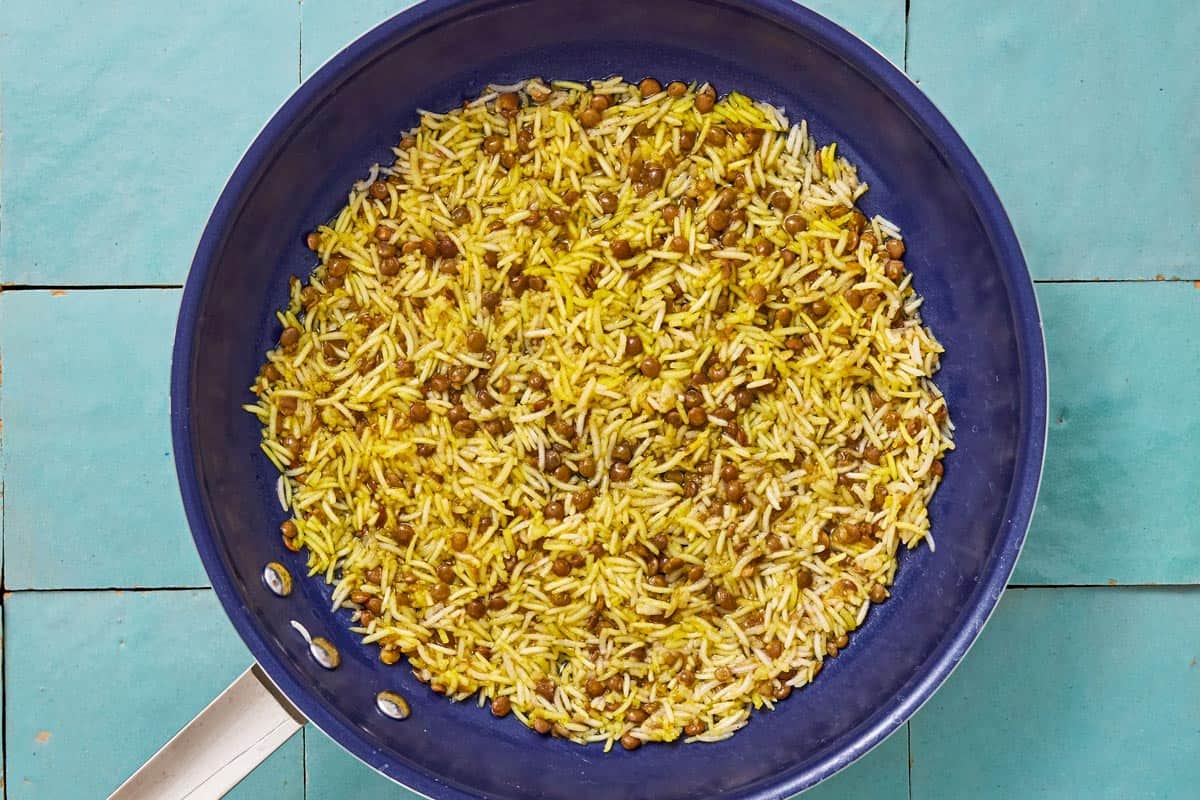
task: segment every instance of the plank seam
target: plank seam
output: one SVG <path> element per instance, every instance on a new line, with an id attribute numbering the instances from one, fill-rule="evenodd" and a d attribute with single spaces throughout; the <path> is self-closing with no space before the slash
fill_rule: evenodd
<path id="1" fill-rule="evenodd" d="M 116 592 L 180 592 L 211 591 L 212 587 L 208 585 L 195 585 L 193 586 L 115 586 L 93 587 L 46 587 L 4 588 L 4 595 L 25 594 L 56 593 L 78 594 L 83 593 Z"/>
<path id="2" fill-rule="evenodd" d="M 912 800 L 913 796 L 912 771 L 913 764 L 912 741 L 911 729 L 912 721 L 911 719 L 905 724 L 907 743 L 907 762 L 906 760 L 907 774 L 908 800 Z"/>
<path id="3" fill-rule="evenodd" d="M 297 77 L 298 85 L 303 83 L 303 14 L 302 10 L 303 0 L 297 0 L 297 5 L 298 59 L 298 68 Z"/>
<path id="4" fill-rule="evenodd" d="M 0 286 L 0 294 L 7 292 L 38 291 L 96 291 L 119 290 L 179 290 L 183 288 L 183 284 L 6 284 Z"/>
<path id="5" fill-rule="evenodd" d="M 910 39 L 909 35 L 911 4 L 911 0 L 905 0 L 904 19 L 903 60 L 903 69 L 906 74 L 908 73 L 909 59 L 909 43 Z"/>

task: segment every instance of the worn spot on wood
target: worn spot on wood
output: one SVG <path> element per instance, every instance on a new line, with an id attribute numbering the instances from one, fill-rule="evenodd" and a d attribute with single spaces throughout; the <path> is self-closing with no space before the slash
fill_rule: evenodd
<path id="1" fill-rule="evenodd" d="M 60 296 L 64 296 L 68 293 L 64 290 L 51 290 L 49 295 L 56 297 Z"/>
<path id="2" fill-rule="evenodd" d="M 35 737 L 36 742 L 43 744 L 47 743 L 50 740 L 52 733 L 44 730 L 37 733 Z"/>

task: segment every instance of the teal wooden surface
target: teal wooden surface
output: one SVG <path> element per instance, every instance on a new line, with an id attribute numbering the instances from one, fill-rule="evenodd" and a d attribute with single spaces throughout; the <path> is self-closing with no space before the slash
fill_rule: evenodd
<path id="1" fill-rule="evenodd" d="M 999 4 L 983 0 L 910 0 L 908 71 L 963 135 L 997 187 L 1016 226 L 1034 277 L 1045 279 L 1200 277 L 1200 264 L 1194 254 L 1195 220 L 1200 204 L 1200 81 L 1196 80 L 1195 41 L 1200 28 L 1200 4 L 1192 0 L 1158 0 L 1145 6 L 1121 0 L 1008 0 Z"/>
<path id="2" fill-rule="evenodd" d="M 209 209 L 239 157 L 274 108 L 297 84 L 297 0 L 212 0 L 196 3 L 167 3 L 156 0 L 123 0 L 119 2 L 10 0 L 0 4 L 0 73 L 3 79 L 3 225 L 0 229 L 0 281 L 25 284 L 181 284 Z"/>
<path id="3" fill-rule="evenodd" d="M 210 590 L 148 592 L 108 591 L 93 592 L 15 593 L 5 601 L 7 700 L 5 719 L 8 770 L 7 797 L 11 800 L 104 798 L 251 662 Z M 238 800 L 298 800 L 303 797 L 303 738 L 297 734 L 229 795 Z"/>
<path id="4" fill-rule="evenodd" d="M 314 729 L 309 729 L 305 740 L 306 786 L 306 800 L 342 800 L 346 798 L 371 798 L 375 800 L 416 800 L 422 796 L 396 784 L 355 759 L 322 733 Z"/>
<path id="5" fill-rule="evenodd" d="M 858 798 L 865 800 L 909 800 L 908 760 L 909 748 L 909 732 L 906 724 L 898 730 L 859 761 L 808 791 L 802 793 L 804 800 L 850 800 Z"/>
<path id="6" fill-rule="evenodd" d="M 416 4 L 411 0 L 364 0 L 351 4 L 336 0 L 301 0 L 302 39 L 301 56 L 303 73 L 306 78 L 327 59 L 363 32 L 391 16 Z M 867 3 L 848 3 L 837 0 L 814 0 L 804 4 L 853 31 L 898 65 L 904 64 L 905 0 L 873 0 Z"/>
<path id="7" fill-rule="evenodd" d="M 1051 416 L 1046 471 L 1034 524 L 1014 581 L 1048 588 L 1012 590 L 966 662 L 912 723 L 849 769 L 804 796 L 816 800 L 938 800 L 942 798 L 1192 798 L 1200 796 L 1200 525 L 1197 521 L 1200 369 L 1200 261 L 1191 244 L 1200 197 L 1200 85 L 1192 62 L 1200 5 L 1169 0 L 1135 11 L 1115 1 L 1058 3 L 910 0 L 860 3 L 819 0 L 812 7 L 849 27 L 910 72 L 942 107 L 987 168 L 1017 226 L 1035 277 L 1050 280 L 1139 279 L 1116 283 L 1039 284 L 1051 370 Z M 363 30 L 412 3 L 401 0 L 279 0 L 175 6 L 140 0 L 111 4 L 8 0 L 0 4 L 0 280 L 0 458 L 4 729 L 6 797 L 53 799 L 104 796 L 250 661 L 208 590 L 168 590 L 206 585 L 181 513 L 170 457 L 166 386 L 177 290 L 16 291 L 11 284 L 132 286 L 181 283 L 209 207 L 243 148 L 299 79 Z M 295 738 L 234 793 L 239 798 L 412 798 L 349 757 L 316 730 Z M 96 587 L 159 587 L 153 592 L 67 591 Z M 1128 588 L 1128 584 L 1173 584 L 1171 589 Z M 1141 281 L 1162 274 L 1187 281 Z"/>
<path id="8" fill-rule="evenodd" d="M 1200 288 L 1186 282 L 1044 284 L 1036 287 L 1045 325 L 1051 378 L 1047 457 L 1037 510 L 1014 580 L 1022 584 L 1200 583 L 1200 458 L 1200 419 L 1195 400 L 1200 397 Z"/>
<path id="9" fill-rule="evenodd" d="M 6 554 L 5 584 L 8 589 L 43 588 L 207 586 L 183 518 L 170 452 L 167 387 L 171 340 L 180 292 L 172 290 L 138 290 L 134 291 L 0 292 L 0 353 L 5 378 L 0 389 L 0 418 L 4 419 L 3 479 L 5 487 L 4 532 Z"/>
<path id="10" fill-rule="evenodd" d="M 952 677 L 911 722 L 913 798 L 972 798 L 976 800 L 1086 798 L 1090 800 L 1189 800 L 1200 795 L 1200 590 L 1194 589 L 1137 589 L 1009 590 L 975 648 Z"/>

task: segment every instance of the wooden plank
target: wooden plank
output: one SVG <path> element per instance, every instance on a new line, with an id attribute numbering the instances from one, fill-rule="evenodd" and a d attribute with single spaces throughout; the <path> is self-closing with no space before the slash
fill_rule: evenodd
<path id="1" fill-rule="evenodd" d="M 1188 282 L 1038 285 L 1048 347 L 1050 374 L 1050 416 L 1047 455 L 1038 508 L 1014 581 L 1027 584 L 1200 583 L 1200 519 L 1195 512 L 1200 491 L 1197 450 L 1200 445 L 1200 420 L 1194 403 L 1200 391 L 1200 290 Z"/>
<path id="2" fill-rule="evenodd" d="M 306 800 L 342 800 L 354 797 L 382 800 L 419 800 L 422 796 L 399 785 L 373 770 L 342 749 L 322 732 L 310 725 L 306 730 L 305 745 L 306 785 Z"/>
<path id="3" fill-rule="evenodd" d="M 1200 779 L 1200 665 L 1200 592 L 1184 589 L 1126 589 L 1010 590 L 977 644 L 951 678 L 912 721 L 912 800 L 959 798 L 1007 800 L 1014 798 L 1194 798 Z"/>
<path id="4" fill-rule="evenodd" d="M 106 797 L 252 661 L 209 590 L 142 592 L 18 592 L 5 600 L 7 631 L 5 654 L 8 684 L 6 722 L 9 800 Z M 227 796 L 242 800 L 303 798 L 303 737 L 295 736 Z"/>
<path id="5" fill-rule="evenodd" d="M 334 0 L 305 0 L 301 6 L 302 22 L 302 67 L 305 78 L 319 68 L 324 61 L 376 24 L 416 4 L 414 0 L 369 0 L 348 4 Z M 804 4 L 862 37 L 898 65 L 902 65 L 904 56 L 905 0 L 884 0 L 868 3 L 847 3 L 836 0 L 810 0 Z M 624 76 L 635 80 L 641 76 Z"/>
<path id="6" fill-rule="evenodd" d="M 842 771 L 801 795 L 806 800 L 909 800 L 908 759 L 908 726 L 902 726 L 872 751 Z"/>
<path id="7" fill-rule="evenodd" d="M 181 284 L 200 232 L 217 195 L 245 148 L 276 106 L 297 84 L 297 0 L 220 1 L 178 4 L 147 0 L 113 3 L 72 0 L 51 3 L 29 1 L 0 3 L 0 72 L 4 77 L 4 202 L 0 241 L 0 281 L 23 284 Z"/>
<path id="8" fill-rule="evenodd" d="M 171 344 L 179 293 L 173 290 L 8 292 L 0 293 L 0 335 L 4 372 L 0 411 L 4 424 L 3 478 L 5 489 L 4 535 L 7 554 L 5 582 L 8 589 L 47 588 L 202 586 L 207 584 L 184 520 L 171 455 L 168 412 L 168 382 Z"/>
<path id="9" fill-rule="evenodd" d="M 908 71 L 953 122 L 983 164 L 1014 221 L 1034 275 L 1044 279 L 1151 278 L 1158 275 L 1200 278 L 1200 261 L 1194 254 L 1195 213 L 1200 204 L 1195 155 L 1200 148 L 1200 127 L 1195 124 L 1200 101 L 1200 81 L 1195 80 L 1195 34 L 1200 28 L 1200 4 L 1192 0 L 1162 0 L 1135 12 L 1124 0 L 1015 0 L 1003 3 L 912 0 L 909 18 Z"/>

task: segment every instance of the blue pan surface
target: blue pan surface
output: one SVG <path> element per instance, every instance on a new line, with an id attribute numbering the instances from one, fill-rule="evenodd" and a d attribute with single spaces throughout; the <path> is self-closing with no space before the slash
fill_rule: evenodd
<path id="1" fill-rule="evenodd" d="M 1046 380 L 1043 340 L 1032 285 L 1010 223 L 974 157 L 942 116 L 902 73 L 853 35 L 787 0 L 522 0 L 430 0 L 365 34 L 306 81 L 271 119 L 247 152 L 220 196 L 200 242 L 183 295 L 170 385 L 173 440 L 183 500 L 194 538 L 216 593 L 248 647 L 285 694 L 318 726 L 365 763 L 427 795 L 442 798 L 781 798 L 808 787 L 859 757 L 906 720 L 958 664 L 993 609 L 1013 568 L 1033 509 L 1045 442 Z M 341 206 L 347 190 L 416 119 L 417 108 L 449 109 L 487 85 L 532 77 L 589 79 L 618 73 L 628 78 L 703 79 L 785 107 L 792 118 L 807 117 L 819 141 L 835 141 L 871 186 L 864 205 L 867 214 L 883 213 L 903 228 L 916 287 L 926 297 L 923 314 L 947 349 L 937 381 L 947 396 L 958 442 L 931 510 L 937 546 L 904 554 L 892 601 L 873 609 L 851 645 L 814 682 L 725 742 L 704 746 L 662 745 L 612 753 L 537 736 L 510 717 L 499 721 L 471 703 L 451 704 L 418 683 L 403 666 L 386 667 L 346 629 L 346 614 L 330 612 L 326 586 L 304 578 L 303 556 L 285 551 L 276 530 L 285 516 L 275 497 L 275 472 L 258 450 L 258 422 L 240 409 L 263 355 L 280 332 L 272 312 L 285 302 L 289 276 L 304 276 L 313 264 L 302 237 Z M 343 654 L 340 669 L 326 672 L 310 656 L 291 619 L 332 640 Z M 261 583 L 267 561 L 286 563 L 298 578 L 293 596 L 277 599 Z M 401 723 L 380 715 L 373 699 L 382 688 L 401 692 L 411 701 L 412 717 Z"/>

